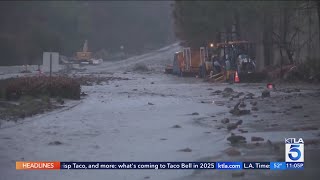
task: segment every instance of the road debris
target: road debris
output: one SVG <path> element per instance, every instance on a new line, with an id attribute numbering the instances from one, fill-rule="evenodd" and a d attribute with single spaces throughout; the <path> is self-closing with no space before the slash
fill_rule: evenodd
<path id="1" fill-rule="evenodd" d="M 59 141 L 55 141 L 48 143 L 48 145 L 62 145 L 63 143 Z"/>
<path id="2" fill-rule="evenodd" d="M 300 105 L 295 105 L 290 108 L 295 109 L 302 109 L 304 107 Z"/>
<path id="3" fill-rule="evenodd" d="M 231 147 L 223 151 L 228 155 L 231 156 L 240 156 L 241 154 L 241 152 L 236 149 L 237 148 Z"/>
<path id="4" fill-rule="evenodd" d="M 238 116 L 250 114 L 250 110 L 241 110 L 240 111 L 239 106 L 241 102 L 238 102 L 234 107 L 233 109 L 229 111 L 231 114 Z"/>
<path id="5" fill-rule="evenodd" d="M 234 172 L 233 174 L 232 172 L 232 177 L 234 178 L 238 177 L 242 177 L 245 176 L 245 172 Z"/>
<path id="6" fill-rule="evenodd" d="M 217 90 L 213 92 L 212 91 L 211 95 L 218 95 L 222 93 L 222 91 L 221 90 Z"/>
<path id="7" fill-rule="evenodd" d="M 229 93 L 233 93 L 235 91 L 231 88 L 228 87 L 224 89 L 223 92 Z"/>
<path id="8" fill-rule="evenodd" d="M 242 101 L 239 106 L 240 107 L 244 108 L 245 106 L 246 108 L 246 103 L 245 105 L 244 101 Z"/>
<path id="9" fill-rule="evenodd" d="M 184 149 L 177 150 L 180 152 L 192 152 L 192 149 L 188 148 L 184 148 Z"/>
<path id="10" fill-rule="evenodd" d="M 263 92 L 262 90 L 262 95 L 261 95 L 263 98 L 270 97 L 270 91 L 268 90 L 264 90 Z"/>
<path id="11" fill-rule="evenodd" d="M 231 121 L 227 118 L 225 118 L 221 120 L 221 123 L 226 124 L 230 122 Z"/>
<path id="12" fill-rule="evenodd" d="M 230 131 L 237 128 L 238 126 L 238 124 L 236 123 L 230 123 L 227 125 L 227 129 Z"/>
<path id="13" fill-rule="evenodd" d="M 181 128 L 181 126 L 179 125 L 176 125 L 172 126 L 172 128 Z"/>
<path id="14" fill-rule="evenodd" d="M 248 133 L 248 131 L 247 130 L 239 129 L 238 130 L 239 132 L 244 133 Z"/>
<path id="15" fill-rule="evenodd" d="M 241 125 L 243 122 L 243 120 L 239 120 L 235 123 L 238 125 Z"/>
<path id="16" fill-rule="evenodd" d="M 258 111 L 259 109 L 255 106 L 250 109 L 253 111 Z"/>
<path id="17" fill-rule="evenodd" d="M 264 138 L 260 137 L 258 137 L 252 136 L 251 139 L 251 141 L 254 141 L 252 142 L 257 141 L 264 141 Z"/>
<path id="18" fill-rule="evenodd" d="M 232 145 L 242 143 L 246 143 L 246 138 L 242 136 L 238 135 L 231 134 L 231 136 L 226 139 L 232 144 Z"/>
<path id="19" fill-rule="evenodd" d="M 251 101 L 250 103 L 252 106 L 256 106 L 257 105 L 257 101 Z"/>
<path id="20" fill-rule="evenodd" d="M 255 95 L 253 93 L 249 93 L 245 95 L 244 99 L 253 99 Z"/>

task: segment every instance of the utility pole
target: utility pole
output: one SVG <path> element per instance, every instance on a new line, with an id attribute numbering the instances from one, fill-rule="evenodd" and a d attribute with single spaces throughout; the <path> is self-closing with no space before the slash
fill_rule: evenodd
<path id="1" fill-rule="evenodd" d="M 319 52 L 318 50 L 319 55 L 318 53 L 319 57 L 320 57 L 320 1 L 317 1 L 317 7 L 318 21 L 319 33 L 318 34 L 319 40 L 318 44 L 319 42 L 318 46 L 319 44 Z"/>
<path id="2" fill-rule="evenodd" d="M 312 21 L 311 17 L 310 2 L 309 0 L 308 5 L 308 34 L 309 38 L 308 38 L 309 40 L 307 48 L 308 48 L 307 50 L 309 57 L 311 54 L 311 41 L 312 43 L 311 35 L 312 37 L 311 33 L 312 35 L 311 29 L 311 25 Z"/>
<path id="3" fill-rule="evenodd" d="M 51 80 L 52 72 L 52 52 L 50 52 L 50 78 Z"/>

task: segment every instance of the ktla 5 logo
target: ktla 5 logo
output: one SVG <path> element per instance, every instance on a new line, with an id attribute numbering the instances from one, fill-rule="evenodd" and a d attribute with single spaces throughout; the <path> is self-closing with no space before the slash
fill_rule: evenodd
<path id="1" fill-rule="evenodd" d="M 286 138 L 285 141 L 286 145 L 285 146 L 285 161 L 288 162 L 304 162 L 304 142 L 302 138 L 297 139 L 295 138 Z"/>

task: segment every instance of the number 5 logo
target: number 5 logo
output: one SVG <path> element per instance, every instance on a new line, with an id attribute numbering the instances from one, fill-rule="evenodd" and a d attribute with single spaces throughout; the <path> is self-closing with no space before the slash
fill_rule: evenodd
<path id="1" fill-rule="evenodd" d="M 291 160 L 296 161 L 300 159 L 301 155 L 301 151 L 299 149 L 300 145 L 292 145 L 290 146 L 290 150 L 288 154 L 288 155 Z M 295 154 L 296 152 L 296 156 L 293 156 L 293 154 Z"/>

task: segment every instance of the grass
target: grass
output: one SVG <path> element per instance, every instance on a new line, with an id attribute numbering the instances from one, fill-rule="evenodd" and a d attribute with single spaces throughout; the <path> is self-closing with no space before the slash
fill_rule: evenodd
<path id="1" fill-rule="evenodd" d="M 49 77 L 35 77 L 27 77 L 13 78 L 2 80 L 0 80 L 0 119 L 9 120 L 15 120 L 19 118 L 23 118 L 46 112 L 47 111 L 57 108 L 56 104 L 64 104 L 63 98 L 70 99 L 80 99 L 81 87 L 79 82 L 73 78 L 63 76 Z M 56 98 L 56 101 L 52 102 L 51 98 Z"/>
<path id="2" fill-rule="evenodd" d="M 64 105 L 64 101 L 63 98 L 59 97 L 57 97 L 56 100 L 56 102 L 62 105 L 63 103 Z"/>
<path id="3" fill-rule="evenodd" d="M 40 113 L 44 113 L 46 111 L 56 108 L 56 106 L 52 104 L 50 99 L 48 96 L 44 96 L 40 98 L 35 98 L 31 96 L 23 96 L 17 101 L 8 101 L 2 102 L 2 107 L 0 110 L 0 119 L 13 120 L 15 120 L 19 118 L 23 118 L 35 115 Z"/>

